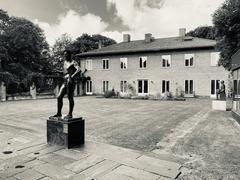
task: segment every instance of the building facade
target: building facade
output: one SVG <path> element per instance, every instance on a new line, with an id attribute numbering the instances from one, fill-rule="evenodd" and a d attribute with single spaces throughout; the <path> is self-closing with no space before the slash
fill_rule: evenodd
<path id="1" fill-rule="evenodd" d="M 85 88 L 86 94 L 102 94 L 106 91 L 114 89 L 122 96 L 132 96 L 130 95 L 144 96 L 148 95 L 153 96 L 161 96 L 168 95 L 189 97 L 200 96 L 205 96 L 216 97 L 216 92 L 219 87 L 220 80 L 224 80 L 227 84 L 228 72 L 222 67 L 218 66 L 219 52 L 215 52 L 215 41 L 185 36 L 184 30 L 181 28 L 179 37 L 155 39 L 150 34 L 146 34 L 144 40 L 136 41 L 131 41 L 130 35 L 124 35 L 122 43 L 117 44 L 102 48 L 97 50 L 84 53 L 78 55 L 82 67 L 88 70 L 86 75 L 91 77 L 91 80 L 87 82 Z"/>

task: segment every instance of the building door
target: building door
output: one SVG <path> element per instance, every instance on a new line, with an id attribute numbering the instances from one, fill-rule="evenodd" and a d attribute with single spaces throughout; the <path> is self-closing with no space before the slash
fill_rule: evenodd
<path id="1" fill-rule="evenodd" d="M 185 95 L 194 95 L 194 84 L 193 80 L 185 80 Z"/>
<path id="2" fill-rule="evenodd" d="M 138 80 L 138 95 L 145 95 L 149 94 L 149 89 L 148 80 Z"/>
<path id="3" fill-rule="evenodd" d="M 92 87 L 92 81 L 90 80 L 89 79 L 86 83 L 86 94 L 88 95 L 92 95 L 93 94 Z"/>
<path id="4" fill-rule="evenodd" d="M 211 80 L 211 98 L 216 98 L 217 91 L 219 90 L 220 86 L 220 80 Z"/>

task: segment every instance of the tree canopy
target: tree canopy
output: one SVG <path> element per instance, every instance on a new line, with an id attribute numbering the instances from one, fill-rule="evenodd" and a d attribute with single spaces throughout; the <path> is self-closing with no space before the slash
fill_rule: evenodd
<path id="1" fill-rule="evenodd" d="M 23 18 L 11 17 L 7 14 L 7 12 L 0 9 L 0 69 L 1 73 L 0 80 L 6 80 L 6 78 L 3 78 L 3 74 L 7 74 L 9 78 L 8 79 L 9 83 L 21 84 L 24 83 L 25 87 L 29 78 L 35 74 L 45 74 L 51 72 L 51 66 L 49 66 L 48 60 L 42 52 L 44 51 L 49 51 L 49 47 L 42 29 L 41 29 L 36 25 L 29 21 Z"/>
<path id="2" fill-rule="evenodd" d="M 231 57 L 240 47 L 240 1 L 238 0 L 226 0 L 219 9 L 216 10 L 213 16 L 213 23 L 215 27 L 215 35 L 217 42 L 217 49 L 220 50 L 221 54 L 220 63 L 222 65 L 227 69 L 231 69 Z"/>
<path id="3" fill-rule="evenodd" d="M 70 46 L 73 42 L 72 39 L 69 34 L 65 33 L 66 34 L 62 34 L 58 39 L 56 39 L 55 43 L 52 48 L 52 52 L 51 61 L 54 67 L 54 69 L 59 71 L 62 70 L 63 66 L 63 60 L 64 62 L 63 55 L 64 52 L 67 48 L 68 50 Z"/>
<path id="4" fill-rule="evenodd" d="M 51 60 L 53 65 L 56 70 L 62 70 L 63 64 L 63 51 L 67 49 L 72 51 L 73 55 L 84 52 L 96 49 L 98 49 L 98 45 L 100 40 L 103 47 L 106 46 L 111 45 L 116 43 L 116 41 L 110 38 L 100 35 L 93 35 L 83 34 L 74 41 L 73 42 L 69 34 L 64 34 L 56 40 L 54 45 L 52 49 L 52 56 Z"/>
<path id="5" fill-rule="evenodd" d="M 189 36 L 201 38 L 210 39 L 214 40 L 215 38 L 215 28 L 212 26 L 199 26 L 201 27 L 197 27 L 196 29 L 190 31 L 185 35 Z"/>
<path id="6" fill-rule="evenodd" d="M 70 46 L 71 52 L 72 50 L 73 54 L 76 54 L 92 50 L 97 49 L 98 49 L 98 46 L 100 40 L 102 45 L 103 46 L 108 46 L 116 43 L 116 41 L 112 39 L 98 34 L 90 36 L 91 35 L 85 34 L 83 34 L 75 40 Z"/>

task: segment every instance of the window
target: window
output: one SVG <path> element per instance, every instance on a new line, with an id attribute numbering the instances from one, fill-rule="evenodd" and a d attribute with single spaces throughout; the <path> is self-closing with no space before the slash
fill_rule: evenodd
<path id="1" fill-rule="evenodd" d="M 127 89 L 127 81 L 120 81 L 120 92 L 122 93 L 126 93 Z"/>
<path id="2" fill-rule="evenodd" d="M 123 69 L 127 69 L 127 58 L 120 58 L 120 68 Z"/>
<path id="3" fill-rule="evenodd" d="M 236 80 L 234 80 L 233 87 L 233 91 L 234 95 L 237 95 L 238 93 L 238 81 Z"/>
<path id="4" fill-rule="evenodd" d="M 219 89 L 220 87 L 220 80 L 211 80 L 211 95 L 215 95 Z"/>
<path id="5" fill-rule="evenodd" d="M 86 69 L 88 70 L 92 70 L 92 60 L 86 60 Z"/>
<path id="6" fill-rule="evenodd" d="M 185 66 L 188 67 L 192 67 L 194 63 L 194 54 L 185 54 Z"/>
<path id="7" fill-rule="evenodd" d="M 103 92 L 105 92 L 109 90 L 109 81 L 103 81 Z"/>
<path id="8" fill-rule="evenodd" d="M 104 59 L 102 60 L 103 64 L 103 69 L 109 69 L 109 59 Z"/>
<path id="9" fill-rule="evenodd" d="M 162 61 L 161 66 L 164 67 L 170 67 L 171 65 L 171 56 L 169 55 L 163 55 L 162 57 Z"/>
<path id="10" fill-rule="evenodd" d="M 86 83 L 86 94 L 92 94 L 93 93 L 92 88 L 92 81 L 91 80 L 87 80 Z"/>
<path id="11" fill-rule="evenodd" d="M 218 66 L 218 64 L 220 57 L 220 52 L 212 52 L 211 55 L 211 66 Z"/>
<path id="12" fill-rule="evenodd" d="M 148 94 L 149 89 L 148 88 L 148 80 L 138 80 L 138 94 Z"/>
<path id="13" fill-rule="evenodd" d="M 142 69 L 145 69 L 146 68 L 147 58 L 148 57 L 140 57 L 139 63 L 139 67 Z"/>
<path id="14" fill-rule="evenodd" d="M 193 85 L 193 80 L 185 80 L 185 94 L 193 94 L 194 93 L 193 89 L 194 83 Z"/>
<path id="15" fill-rule="evenodd" d="M 169 92 L 170 92 L 170 81 L 162 80 L 162 93 Z"/>

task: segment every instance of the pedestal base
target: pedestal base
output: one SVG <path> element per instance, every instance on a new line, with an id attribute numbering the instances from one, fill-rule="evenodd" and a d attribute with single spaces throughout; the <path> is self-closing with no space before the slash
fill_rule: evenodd
<path id="1" fill-rule="evenodd" d="M 85 124 L 84 120 L 81 118 L 74 118 L 72 119 L 67 120 L 59 119 L 48 119 L 47 122 L 47 143 L 50 144 L 54 144 L 58 145 L 63 146 L 66 148 L 69 148 L 78 147 L 84 144 Z"/>
<path id="2" fill-rule="evenodd" d="M 213 100 L 212 103 L 212 108 L 213 110 L 217 110 L 226 111 L 226 101 L 218 100 Z"/>

